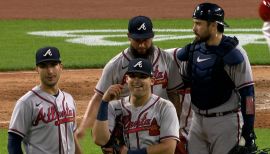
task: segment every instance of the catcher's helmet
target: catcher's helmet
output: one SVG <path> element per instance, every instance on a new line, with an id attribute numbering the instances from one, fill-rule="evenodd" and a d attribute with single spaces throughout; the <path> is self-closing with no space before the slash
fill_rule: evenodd
<path id="1" fill-rule="evenodd" d="M 210 3 L 201 3 L 203 4 L 199 4 L 195 9 L 192 18 L 197 19 L 204 20 L 212 22 L 216 21 L 219 24 L 223 25 L 225 27 L 229 27 L 229 25 L 228 24 L 224 22 L 224 11 L 221 7 L 216 4 Z"/>

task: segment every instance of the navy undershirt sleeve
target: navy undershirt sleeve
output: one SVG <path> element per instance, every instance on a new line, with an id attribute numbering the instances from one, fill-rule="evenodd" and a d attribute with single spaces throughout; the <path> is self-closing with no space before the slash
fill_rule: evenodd
<path id="1" fill-rule="evenodd" d="M 21 143 L 23 139 L 22 137 L 14 133 L 9 132 L 8 135 L 8 150 L 9 154 L 23 154 L 21 147 Z"/>

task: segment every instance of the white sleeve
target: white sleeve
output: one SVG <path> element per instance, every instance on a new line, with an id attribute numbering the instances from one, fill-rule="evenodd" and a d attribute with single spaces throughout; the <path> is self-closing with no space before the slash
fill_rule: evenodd
<path id="1" fill-rule="evenodd" d="M 17 134 L 24 138 L 31 126 L 32 122 L 32 107 L 30 102 L 26 102 L 18 100 L 16 104 L 13 111 L 10 122 L 9 127 L 9 128 L 8 132 L 12 132 Z"/>
<path id="2" fill-rule="evenodd" d="M 169 66 L 168 87 L 167 89 L 168 91 L 178 89 L 183 86 L 183 82 L 181 76 L 179 72 L 179 67 L 177 65 L 178 63 L 176 58 L 175 60 L 174 53 L 176 53 L 171 51 L 169 52 L 170 56 L 171 59 L 167 60 L 169 61 L 168 67 Z"/>
<path id="3" fill-rule="evenodd" d="M 169 103 L 170 105 L 167 104 L 161 111 L 161 115 L 160 130 L 160 134 L 161 140 L 167 138 L 173 138 L 177 140 L 178 140 L 179 136 L 179 130 L 180 128 L 178 119 L 177 115 L 176 110 L 172 103 Z"/>
<path id="4" fill-rule="evenodd" d="M 115 84 L 113 77 L 116 72 L 115 70 L 114 72 L 114 66 L 110 62 L 106 64 L 104 68 L 101 76 L 96 86 L 95 91 L 103 95 L 105 92 L 109 87 L 111 85 Z"/>

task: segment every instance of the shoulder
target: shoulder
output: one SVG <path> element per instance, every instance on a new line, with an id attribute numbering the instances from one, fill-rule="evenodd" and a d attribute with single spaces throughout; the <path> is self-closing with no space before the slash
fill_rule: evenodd
<path id="1" fill-rule="evenodd" d="M 110 101 L 109 104 L 109 108 L 108 108 L 110 112 L 114 114 L 118 114 L 122 113 L 122 109 L 121 100 L 112 100 L 114 101 Z"/>
<path id="2" fill-rule="evenodd" d="M 35 100 L 33 99 L 38 99 L 36 98 L 42 94 L 40 93 L 43 93 L 41 89 L 40 90 L 40 86 L 34 86 L 36 87 L 32 88 L 33 89 L 29 91 L 20 98 L 19 101 L 25 102 L 29 102 Z"/>
<path id="3" fill-rule="evenodd" d="M 245 59 L 246 52 L 245 51 L 239 44 L 225 54 L 223 58 L 225 64 L 232 65 L 236 65 L 242 63 Z"/>
<path id="4" fill-rule="evenodd" d="M 61 91 L 64 95 L 66 98 L 71 99 L 73 100 L 73 96 L 69 93 L 64 91 Z"/>
<path id="5" fill-rule="evenodd" d="M 22 97 L 18 99 L 16 103 L 16 107 L 28 106 L 28 107 L 33 105 L 31 105 L 37 98 L 37 97 L 32 91 L 28 91 L 27 93 L 22 96 Z"/>
<path id="6" fill-rule="evenodd" d="M 182 48 L 179 48 L 176 52 L 176 56 L 178 60 L 183 61 L 187 61 L 189 58 L 189 52 L 191 49 L 193 45 L 194 47 L 194 44 L 190 43 L 189 44 Z"/>
<path id="7" fill-rule="evenodd" d="M 115 68 L 117 66 L 122 66 L 124 64 L 128 64 L 128 63 L 131 59 L 130 51 L 129 48 L 126 48 L 126 49 L 122 51 L 115 56 L 111 59 L 109 61 L 105 66 L 106 67 L 110 67 Z"/>
<path id="8" fill-rule="evenodd" d="M 164 109 L 170 107 L 174 107 L 173 103 L 166 99 L 160 97 L 154 94 L 152 94 L 152 99 L 157 100 L 157 105 L 159 105 L 161 109 Z"/>

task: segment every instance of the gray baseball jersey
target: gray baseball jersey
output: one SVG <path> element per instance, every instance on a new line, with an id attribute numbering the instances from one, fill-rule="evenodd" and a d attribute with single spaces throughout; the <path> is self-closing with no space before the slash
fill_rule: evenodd
<path id="1" fill-rule="evenodd" d="M 168 99 L 167 92 L 173 90 L 177 89 L 183 85 L 183 83 L 180 74 L 174 72 L 178 72 L 178 68 L 170 55 L 159 48 L 155 47 L 153 54 L 151 55 L 149 59 L 152 63 L 153 67 L 153 76 L 155 79 L 154 85 L 152 91 L 155 94 L 163 98 Z M 102 75 L 96 86 L 95 91 L 103 95 L 110 85 L 124 83 L 124 76 L 126 72 L 129 61 L 134 58 L 128 47 L 109 61 L 104 68 Z M 120 97 L 128 96 L 128 89 L 126 84 L 122 93 Z"/>
<path id="2" fill-rule="evenodd" d="M 192 117 L 191 101 L 190 94 L 190 89 L 188 88 L 184 89 L 182 89 L 178 90 L 179 95 L 181 96 L 180 99 L 181 106 L 182 108 L 180 118 L 180 131 L 182 135 L 186 138 L 187 138 L 191 123 Z M 179 69 L 178 74 L 180 70 L 180 63 L 181 63 L 176 56 L 178 51 L 179 52 L 181 51 L 180 49 L 182 48 L 172 48 L 170 49 L 166 49 L 165 51 L 169 53 L 172 57 L 174 60 L 174 61 Z"/>
<path id="3" fill-rule="evenodd" d="M 21 136 L 23 138 L 23 142 L 25 146 L 25 150 L 27 154 L 55 153 L 67 154 L 71 154 L 75 153 L 75 144 L 73 134 L 76 128 L 75 119 L 76 110 L 74 101 L 71 95 L 67 93 L 60 90 L 58 96 L 56 97 L 45 92 L 40 89 L 40 86 L 37 86 L 20 98 L 17 102 L 12 115 L 10 123 L 8 132 L 11 132 Z"/>
<path id="4" fill-rule="evenodd" d="M 110 102 L 108 111 L 109 123 L 109 129 L 113 130 L 115 123 L 115 118 L 121 114 L 122 114 L 122 120 L 124 129 L 123 131 L 126 145 L 130 149 L 139 149 L 148 147 L 150 145 L 158 144 L 162 140 L 168 139 L 172 139 L 179 140 L 179 125 L 177 116 L 175 108 L 173 104 L 169 101 L 152 94 L 148 102 L 143 106 L 135 108 L 129 101 L 129 96 L 124 98 L 120 100 Z"/>
<path id="5" fill-rule="evenodd" d="M 188 138 L 190 144 L 188 144 L 189 153 L 195 153 L 206 152 L 215 153 L 224 154 L 229 152 L 229 150 L 237 144 L 241 136 L 241 129 L 243 125 L 243 121 L 241 112 L 239 108 L 240 102 L 240 96 L 237 90 L 250 85 L 254 85 L 252 74 L 251 67 L 246 53 L 244 49 L 239 45 L 235 48 L 238 49 L 244 60 L 240 63 L 234 65 L 224 64 L 224 69 L 226 73 L 235 86 L 228 98 L 224 103 L 219 105 L 215 107 L 204 110 L 195 106 L 192 101 L 192 108 L 194 112 L 189 135 Z M 198 55 L 194 54 L 193 62 L 199 65 L 199 66 L 209 64 L 210 58 L 206 56 Z M 185 74 L 187 71 L 186 62 L 181 62 L 181 74 Z M 208 91 L 209 86 L 204 88 Z M 206 117 L 206 115 L 213 115 L 210 117 Z M 206 102 L 201 102 L 202 105 Z M 202 48 L 204 47 L 202 44 Z"/>

